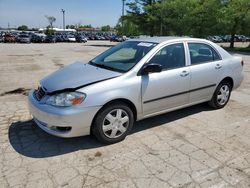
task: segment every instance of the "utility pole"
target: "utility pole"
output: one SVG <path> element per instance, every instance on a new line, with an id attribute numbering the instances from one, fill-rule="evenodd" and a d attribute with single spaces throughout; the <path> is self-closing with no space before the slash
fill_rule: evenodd
<path id="1" fill-rule="evenodd" d="M 65 30 L 65 10 L 63 9 L 61 9 L 61 11 L 63 14 L 63 30 Z"/>
<path id="2" fill-rule="evenodd" d="M 123 25 L 124 15 L 125 1 L 126 0 L 122 0 L 122 27 Z"/>
<path id="3" fill-rule="evenodd" d="M 163 13 L 162 8 L 163 4 L 163 0 L 161 2 L 161 10 L 160 15 L 161 13 L 160 24 L 160 36 L 163 36 Z"/>

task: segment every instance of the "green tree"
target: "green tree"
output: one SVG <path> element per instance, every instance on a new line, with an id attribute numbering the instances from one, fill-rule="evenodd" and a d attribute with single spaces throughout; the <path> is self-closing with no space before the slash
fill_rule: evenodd
<path id="1" fill-rule="evenodd" d="M 49 23 L 50 28 L 53 28 L 53 24 L 56 20 L 57 19 L 53 16 L 46 16 L 48 15 L 45 16 Z"/>
<path id="2" fill-rule="evenodd" d="M 161 30 L 163 35 L 190 35 L 191 24 L 190 20 L 192 20 L 192 16 L 191 11 L 193 11 L 194 7 L 193 1 L 187 0 L 188 1 L 176 0 L 171 0 L 167 1 L 162 1 L 161 6 L 162 26 Z"/>
<path id="3" fill-rule="evenodd" d="M 197 1 L 195 0 L 188 0 L 183 3 L 181 2 L 183 1 L 177 0 L 178 3 L 173 9 L 178 12 L 177 14 L 170 16 L 173 20 L 174 26 L 172 29 L 176 31 L 178 35 L 190 35 L 196 37 L 206 37 L 206 36 L 219 33 L 218 24 L 218 13 L 220 9 L 221 5 L 219 1 L 217 0 L 202 0 L 197 3 Z M 181 7 L 178 10 L 177 7 Z M 174 20 L 176 18 L 179 20 Z"/>
<path id="4" fill-rule="evenodd" d="M 223 30 L 228 33 L 230 33 L 231 37 L 230 47 L 233 48 L 234 46 L 234 39 L 236 34 L 250 34 L 250 1 L 248 0 L 228 0 L 223 3 L 223 7 L 220 10 L 220 15 L 219 24 L 223 25 Z"/>
<path id="5" fill-rule="evenodd" d="M 92 28 L 91 24 L 87 24 L 89 25 L 80 25 L 79 28 Z"/>
<path id="6" fill-rule="evenodd" d="M 120 19 L 118 24 L 117 24 L 115 29 L 116 29 L 119 35 L 133 36 L 137 36 L 141 34 L 137 25 L 135 25 L 130 19 L 126 19 L 129 18 L 125 16 L 123 19 L 123 26 L 122 24 L 122 20 Z"/>
<path id="7" fill-rule="evenodd" d="M 135 0 L 127 4 L 129 10 L 127 11 L 128 13 L 127 18 L 122 18 L 128 20 L 138 27 L 140 31 L 143 31 L 143 33 L 149 35 L 153 36 L 155 33 L 156 28 L 159 27 L 159 26 L 155 24 L 160 22 L 159 17 L 159 7 L 160 0 Z"/>
<path id="8" fill-rule="evenodd" d="M 237 34 L 241 34 L 250 35 L 250 0 L 175 0 L 132 0 L 126 5 L 128 6 L 127 15 L 122 18 L 125 26 L 118 25 L 118 28 L 122 33 L 129 32 L 126 24 L 130 24 L 132 28 L 136 28 L 139 34 L 154 35 L 185 35 L 197 37 L 205 37 L 209 35 L 232 34 L 231 48 L 234 46 L 234 36 Z"/>
<path id="9" fill-rule="evenodd" d="M 103 26 L 101 27 L 101 31 L 102 31 L 106 32 L 111 30 L 111 29 L 110 25 L 105 25 L 107 26 Z"/>
<path id="10" fill-rule="evenodd" d="M 74 25 L 66 25 L 66 29 L 75 29 L 77 27 Z"/>
<path id="11" fill-rule="evenodd" d="M 23 31 L 27 31 L 28 30 L 28 26 L 24 25 L 22 25 L 18 27 L 17 30 Z"/>
<path id="12" fill-rule="evenodd" d="M 52 35 L 56 32 L 53 30 L 53 27 L 52 29 L 50 25 L 49 24 L 46 28 L 45 34 L 48 35 Z"/>

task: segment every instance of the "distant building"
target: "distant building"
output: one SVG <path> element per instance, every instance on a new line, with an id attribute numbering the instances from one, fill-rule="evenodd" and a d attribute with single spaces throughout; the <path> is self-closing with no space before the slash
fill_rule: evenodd
<path id="1" fill-rule="evenodd" d="M 74 29 L 64 29 L 56 28 L 52 28 L 54 31 L 59 32 L 76 32 L 76 30 Z M 48 29 L 46 28 L 40 28 L 39 31 L 45 31 Z"/>
<path id="2" fill-rule="evenodd" d="M 94 32 L 98 32 L 102 30 L 100 28 L 86 27 L 81 27 L 76 29 L 78 30 L 76 31 L 83 31 Z"/>

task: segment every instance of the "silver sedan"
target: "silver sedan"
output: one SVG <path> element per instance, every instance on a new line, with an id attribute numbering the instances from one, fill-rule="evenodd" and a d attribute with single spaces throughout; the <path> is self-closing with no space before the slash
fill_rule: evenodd
<path id="1" fill-rule="evenodd" d="M 29 108 L 34 120 L 39 127 L 50 134 L 61 137 L 73 137 L 94 134 L 101 142 L 108 143 L 114 143 L 123 140 L 132 128 L 135 121 L 189 106 L 200 103 L 207 102 L 215 109 L 223 108 L 228 102 L 230 97 L 231 91 L 239 86 L 243 79 L 243 74 L 242 72 L 244 63 L 240 57 L 232 56 L 219 46 L 209 41 L 201 39 L 173 37 L 154 37 L 150 38 L 145 38 L 129 40 L 111 48 L 96 57 L 88 63 L 77 62 L 57 71 L 41 80 L 38 89 L 31 91 L 29 95 Z"/>

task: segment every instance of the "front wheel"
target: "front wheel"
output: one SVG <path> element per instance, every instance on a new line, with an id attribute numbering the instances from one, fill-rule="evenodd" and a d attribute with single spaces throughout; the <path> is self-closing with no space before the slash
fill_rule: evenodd
<path id="1" fill-rule="evenodd" d="M 209 105 L 214 108 L 217 109 L 223 108 L 228 102 L 230 98 L 232 88 L 231 84 L 225 81 L 224 81 L 220 83 L 217 87 L 215 91 L 211 100 L 210 102 L 209 100 Z"/>
<path id="2" fill-rule="evenodd" d="M 112 144 L 121 141 L 125 138 L 132 128 L 133 127 L 134 119 L 132 110 L 124 103 L 120 102 L 118 103 L 112 103 L 106 106 L 98 113 L 93 122 L 92 129 L 92 131 L 96 138 L 103 143 L 108 144 Z"/>

